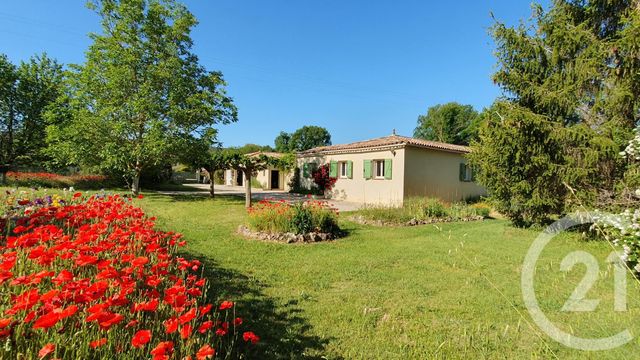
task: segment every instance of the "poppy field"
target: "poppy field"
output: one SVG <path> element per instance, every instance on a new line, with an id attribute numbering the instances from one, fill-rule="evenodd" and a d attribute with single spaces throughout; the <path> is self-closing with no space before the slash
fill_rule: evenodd
<path id="1" fill-rule="evenodd" d="M 69 196 L 44 199 L 15 194 L 13 205 L 6 209 L 1 225 L 0 254 L 0 358 L 77 359 L 110 359 L 115 357 L 126 359 L 182 359 L 241 358 L 259 342 L 259 336 L 250 331 L 240 314 L 236 314 L 234 302 L 227 300 L 211 303 L 207 301 L 208 281 L 198 275 L 202 269 L 201 261 L 179 257 L 176 251 L 186 243 L 178 233 L 155 230 L 153 217 L 149 217 L 134 204 L 139 200 L 115 195 L 86 195 L 76 193 Z"/>

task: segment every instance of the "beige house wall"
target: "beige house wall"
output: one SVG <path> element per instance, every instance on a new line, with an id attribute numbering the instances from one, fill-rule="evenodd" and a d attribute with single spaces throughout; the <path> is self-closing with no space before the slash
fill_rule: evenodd
<path id="1" fill-rule="evenodd" d="M 262 189 L 271 190 L 279 190 L 290 191 L 289 183 L 291 178 L 291 171 L 285 171 L 274 168 L 269 168 L 269 169 L 258 171 L 255 178 L 261 185 Z M 279 179 L 278 188 L 272 188 L 271 185 L 272 170 L 278 170 L 279 175 Z"/>
<path id="2" fill-rule="evenodd" d="M 463 200 L 473 197 L 486 195 L 486 189 L 473 182 L 467 182 L 461 181 L 459 177 L 460 163 L 465 163 L 467 162 L 463 154 L 439 151 L 414 147 L 405 147 L 405 153 L 404 194 L 405 198 L 413 196 L 424 196 L 437 197 L 443 200 L 452 202 Z"/>
<path id="3" fill-rule="evenodd" d="M 306 188 L 310 188 L 314 181 L 310 178 L 304 178 L 301 164 L 314 162 L 320 165 L 335 161 L 340 162 L 349 160 L 353 162 L 352 179 L 339 177 L 328 197 L 339 200 L 371 204 L 379 204 L 401 206 L 404 197 L 405 149 L 396 147 L 387 150 L 354 152 L 339 154 L 330 154 L 318 156 L 307 156 L 299 157 L 297 161 L 300 169 L 301 185 Z M 384 160 L 392 158 L 392 174 L 391 179 L 368 179 L 364 179 L 364 160 Z"/>

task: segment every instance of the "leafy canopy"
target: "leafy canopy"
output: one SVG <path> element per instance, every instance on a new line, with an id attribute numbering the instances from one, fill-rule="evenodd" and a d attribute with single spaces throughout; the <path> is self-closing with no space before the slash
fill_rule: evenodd
<path id="1" fill-rule="evenodd" d="M 331 136 L 326 128 L 317 126 L 303 126 L 303 127 L 290 134 L 283 131 L 277 136 L 274 142 L 276 151 L 281 152 L 289 152 L 302 151 L 321 146 L 331 145 Z"/>
<path id="2" fill-rule="evenodd" d="M 34 166 L 43 166 L 48 159 L 43 153 L 45 146 L 45 130 L 48 123 L 44 115 L 61 93 L 64 74 L 62 67 L 56 60 L 44 54 L 31 57 L 27 62 L 22 62 L 17 66 L 11 63 L 5 55 L 0 55 L 0 163 L 18 166 L 23 165 Z"/>
<path id="3" fill-rule="evenodd" d="M 237 120 L 237 109 L 225 92 L 225 83 L 221 73 L 208 71 L 199 64 L 198 58 L 191 50 L 193 44 L 190 34 L 197 21 L 186 7 L 171 0 L 97 0 L 89 3 L 89 7 L 97 12 L 101 19 L 102 32 L 90 35 L 93 42 L 86 53 L 85 64 L 73 66 L 69 76 L 67 91 L 59 100 L 59 111 L 51 116 L 64 118 L 63 124 L 48 128 L 49 151 L 62 164 L 74 164 L 97 170 L 120 173 L 133 182 L 132 190 L 136 192 L 140 171 L 145 166 L 179 161 L 182 153 L 189 153 L 185 148 L 200 140 L 212 145 L 216 137 L 215 124 L 226 124 Z"/>
<path id="4" fill-rule="evenodd" d="M 477 129 L 478 114 L 471 105 L 464 105 L 454 102 L 436 105 L 429 108 L 426 115 L 420 115 L 414 133 L 414 137 L 422 139 L 462 145 L 468 145 L 471 140 L 475 138 Z"/>

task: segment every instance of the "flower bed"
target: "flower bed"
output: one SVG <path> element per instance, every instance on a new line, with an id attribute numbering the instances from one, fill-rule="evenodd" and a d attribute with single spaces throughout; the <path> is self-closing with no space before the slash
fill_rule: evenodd
<path id="1" fill-rule="evenodd" d="M 239 227 L 239 232 L 248 237 L 287 242 L 312 242 L 336 238 L 341 232 L 337 221 L 338 211 L 330 207 L 326 201 L 309 200 L 304 202 L 292 203 L 281 201 L 262 200 L 249 210 L 249 227 Z"/>
<path id="2" fill-rule="evenodd" d="M 6 175 L 7 183 L 14 186 L 31 187 L 66 188 L 72 187 L 78 189 L 101 189 L 113 185 L 107 176 L 99 175 L 74 175 L 68 176 L 43 172 L 8 172 Z"/>
<path id="3" fill-rule="evenodd" d="M 242 331 L 242 319 L 236 316 L 233 302 L 224 301 L 216 305 L 204 303 L 207 281 L 194 274 L 202 267 L 198 260 L 190 260 L 176 256 L 176 249 L 185 244 L 179 234 L 154 230 L 154 218 L 149 218 L 128 199 L 116 195 L 84 197 L 78 193 L 50 201 L 40 199 L 24 200 L 5 215 L 0 242 L 0 337 L 3 343 L 0 358 L 54 358 L 77 359 L 105 358 L 134 359 L 144 358 L 165 359 L 196 359 L 237 357 L 244 351 L 242 343 L 258 343 L 258 337 L 250 331 Z"/>
<path id="4" fill-rule="evenodd" d="M 365 207 L 349 218 L 352 221 L 362 224 L 378 226 L 414 226 L 435 223 L 459 221 L 474 221 L 481 220 L 489 216 L 491 208 L 488 204 L 480 203 L 469 205 L 462 203 L 447 204 L 438 199 L 432 198 L 412 198 L 406 200 L 402 207 L 374 206 L 369 206 Z"/>

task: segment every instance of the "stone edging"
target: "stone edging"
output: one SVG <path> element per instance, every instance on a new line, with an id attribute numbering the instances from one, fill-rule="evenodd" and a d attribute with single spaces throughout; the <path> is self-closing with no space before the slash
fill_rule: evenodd
<path id="1" fill-rule="evenodd" d="M 361 215 L 356 215 L 348 218 L 348 220 L 352 221 L 359 224 L 377 226 L 414 226 L 430 224 L 438 223 L 457 222 L 481 221 L 485 218 L 481 216 L 474 216 L 465 218 L 455 219 L 450 217 L 442 218 L 434 218 L 422 220 L 413 219 L 407 222 L 403 223 L 387 222 L 380 220 L 374 220 L 368 219 Z"/>
<path id="2" fill-rule="evenodd" d="M 314 232 L 305 234 L 285 233 L 273 233 L 254 231 L 243 225 L 240 225 L 237 230 L 237 233 L 245 237 L 259 240 L 286 243 L 309 243 L 334 240 L 336 238 L 335 234 Z"/>

